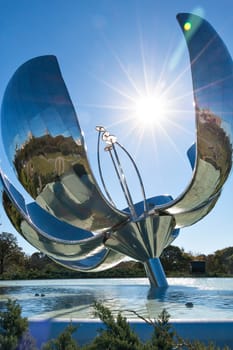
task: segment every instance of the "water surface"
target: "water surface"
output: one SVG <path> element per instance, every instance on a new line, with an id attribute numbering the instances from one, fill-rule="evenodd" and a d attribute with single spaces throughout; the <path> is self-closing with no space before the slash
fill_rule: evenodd
<path id="1" fill-rule="evenodd" d="M 5 302 L 8 298 L 17 299 L 22 308 L 22 315 L 31 318 L 64 318 L 68 319 L 85 318 L 93 318 L 93 304 L 96 300 L 102 302 L 112 310 L 114 314 L 120 311 L 128 318 L 136 318 L 132 310 L 145 317 L 156 318 L 165 307 L 173 320 L 233 320 L 233 278 L 168 278 L 169 288 L 160 291 L 156 290 L 151 290 L 147 278 L 133 278 L 131 279 L 80 279 L 56 280 L 0 281 L 0 309 L 3 309 Z M 188 308 L 185 304 L 192 303 L 194 307 Z"/>

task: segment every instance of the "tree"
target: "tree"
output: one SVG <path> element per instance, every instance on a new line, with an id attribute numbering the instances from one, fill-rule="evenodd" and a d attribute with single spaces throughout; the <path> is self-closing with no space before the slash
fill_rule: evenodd
<path id="1" fill-rule="evenodd" d="M 219 250 L 217 250 L 214 254 L 210 255 L 208 255 L 207 260 L 207 266 L 208 272 L 227 275 L 225 274 L 232 275 L 233 273 L 233 247 L 229 247 Z"/>
<path id="2" fill-rule="evenodd" d="M 75 339 L 72 336 L 72 335 L 77 329 L 77 327 L 75 327 L 71 324 L 66 327 L 66 328 L 58 337 L 57 339 L 53 339 L 51 340 L 43 346 L 42 350 L 79 350 L 80 348 L 77 343 Z"/>
<path id="3" fill-rule="evenodd" d="M 34 252 L 29 259 L 27 264 L 29 268 L 41 270 L 45 268 L 47 266 L 53 262 L 43 253 L 41 252 Z"/>
<path id="4" fill-rule="evenodd" d="M 142 345 L 140 340 L 138 336 L 131 328 L 125 317 L 123 317 L 121 313 L 118 313 L 117 317 L 115 318 L 110 310 L 100 303 L 96 302 L 94 305 L 95 309 L 94 316 L 99 318 L 104 324 L 105 328 L 100 330 L 100 335 L 95 338 L 93 342 L 84 349 L 87 350 L 97 350 L 101 349 L 110 350 L 119 350 L 117 349 L 126 350 L 142 350 Z"/>
<path id="5" fill-rule="evenodd" d="M 23 253 L 21 248 L 18 246 L 16 237 L 13 234 L 5 232 L 0 233 L 0 275 L 2 275 L 10 267 L 15 264 L 20 265 L 24 264 L 24 253 Z"/>
<path id="6" fill-rule="evenodd" d="M 35 341 L 29 333 L 28 328 L 28 322 L 27 318 L 23 318 L 21 315 L 21 308 L 19 304 L 14 300 L 8 299 L 6 306 L 6 311 L 0 311 L 0 350 L 36 350 Z"/>
<path id="7" fill-rule="evenodd" d="M 171 272 L 182 273 L 186 272 L 189 270 L 189 266 L 191 259 L 192 261 L 192 256 L 184 252 L 184 250 L 178 247 L 170 245 L 165 249 L 164 250 L 161 256 L 161 262 L 164 268 L 167 273 Z"/>

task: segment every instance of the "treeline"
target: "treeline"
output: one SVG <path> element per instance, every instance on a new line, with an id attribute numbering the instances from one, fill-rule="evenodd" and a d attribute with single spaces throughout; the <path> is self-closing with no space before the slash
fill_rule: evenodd
<path id="1" fill-rule="evenodd" d="M 91 272 L 85 273 L 71 270 L 63 267 L 55 263 L 42 253 L 37 252 L 29 256 L 24 253 L 22 249 L 18 246 L 16 237 L 12 233 L 2 232 L 0 235 L 0 279 L 46 279 L 69 278 L 119 278 L 142 277 L 146 277 L 143 264 L 135 261 L 126 261 L 121 263 L 112 269 L 96 273 Z M 191 270 L 192 261 L 204 262 L 205 270 L 197 274 L 206 277 L 218 277 L 233 276 L 233 247 L 229 247 L 221 250 L 217 250 L 215 253 L 208 255 L 194 255 L 190 252 L 186 252 L 178 247 L 174 246 L 169 246 L 164 251 L 161 257 L 161 261 L 167 276 L 174 277 L 187 277 L 196 275 Z"/>

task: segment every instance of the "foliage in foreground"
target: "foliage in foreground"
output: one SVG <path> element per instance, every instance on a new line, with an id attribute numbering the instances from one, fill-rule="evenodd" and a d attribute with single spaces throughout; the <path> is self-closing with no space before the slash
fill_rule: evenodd
<path id="1" fill-rule="evenodd" d="M 206 345 L 200 342 L 192 342 L 186 341 L 178 336 L 173 328 L 169 323 L 169 315 L 165 309 L 162 311 L 157 320 L 146 319 L 134 312 L 134 314 L 148 323 L 153 327 L 153 332 L 150 340 L 145 343 L 141 341 L 136 333 L 130 326 L 125 317 L 124 318 L 120 312 L 115 319 L 110 310 L 100 303 L 95 303 L 95 316 L 100 318 L 104 325 L 103 329 L 100 329 L 98 334 L 94 340 L 90 344 L 80 347 L 77 342 L 73 337 L 73 333 L 77 331 L 78 327 L 74 327 L 72 323 L 66 327 L 62 333 L 55 339 L 50 340 L 42 346 L 42 350 L 177 350 L 221 350 L 213 344 Z M 8 300 L 5 311 L 0 311 L 0 350 L 37 350 L 34 340 L 28 332 L 28 319 L 21 317 L 21 308 L 16 301 Z M 224 347 L 223 350 L 231 350 L 227 347 Z"/>
<path id="2" fill-rule="evenodd" d="M 220 348 L 211 343 L 207 345 L 197 341 L 193 342 L 186 341 L 178 336 L 176 332 L 169 322 L 170 315 L 164 308 L 156 320 L 147 319 L 132 311 L 136 316 L 152 326 L 153 330 L 151 339 L 144 343 L 139 339 L 137 335 L 132 329 L 126 319 L 119 312 L 115 320 L 110 310 L 99 303 L 95 303 L 95 316 L 100 318 L 104 323 L 106 328 L 101 330 L 99 336 L 95 338 L 92 344 L 84 348 L 86 350 L 98 350 L 102 349 L 111 350 L 221 350 Z M 231 350 L 227 347 L 224 347 L 222 350 Z"/>
<path id="3" fill-rule="evenodd" d="M 23 318 L 21 315 L 21 308 L 15 300 L 8 300 L 6 306 L 6 311 L 0 311 L 0 350 L 36 350 L 35 343 L 28 332 L 28 322 L 27 318 Z"/>
<path id="4" fill-rule="evenodd" d="M 49 341 L 43 346 L 42 350 L 77 350 L 81 349 L 78 345 L 76 341 L 72 336 L 72 335 L 77 329 L 77 327 L 75 327 L 71 324 L 65 328 L 65 329 L 58 337 L 57 339 L 53 339 Z"/>

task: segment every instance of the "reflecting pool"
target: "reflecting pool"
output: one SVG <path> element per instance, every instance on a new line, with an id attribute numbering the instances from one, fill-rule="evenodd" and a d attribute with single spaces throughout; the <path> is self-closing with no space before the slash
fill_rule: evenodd
<path id="1" fill-rule="evenodd" d="M 121 310 L 126 318 L 136 318 L 134 311 L 142 316 L 147 317 L 156 318 L 161 311 L 165 308 L 169 313 L 172 320 L 233 320 L 233 278 L 168 278 L 169 288 L 162 290 L 151 290 L 148 280 L 145 278 L 134 279 L 80 279 L 58 280 L 38 280 L 16 281 L 0 281 L 0 309 L 2 309 L 5 302 L 8 298 L 17 299 L 22 308 L 23 315 L 33 319 L 52 318 L 75 319 L 80 318 L 84 319 L 93 318 L 93 303 L 96 301 L 101 301 L 115 313 Z"/>

